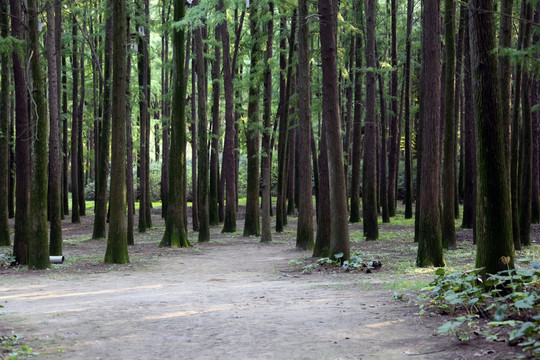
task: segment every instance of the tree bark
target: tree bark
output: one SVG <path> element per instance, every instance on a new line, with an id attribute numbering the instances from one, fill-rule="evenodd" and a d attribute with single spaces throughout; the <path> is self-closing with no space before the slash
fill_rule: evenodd
<path id="1" fill-rule="evenodd" d="M 209 221 L 210 225 L 218 225 L 220 221 L 219 212 L 219 206 L 220 202 L 219 197 L 219 186 L 220 181 L 219 174 L 219 150 L 220 128 L 220 92 L 221 82 L 220 78 L 221 48 L 216 44 L 214 50 L 214 59 L 212 69 L 212 95 L 213 99 L 212 110 L 212 132 L 211 143 L 210 166 L 209 204 Z M 216 28 L 215 35 L 216 43 L 219 43 L 221 39 L 220 32 Z"/>
<path id="2" fill-rule="evenodd" d="M 405 120 L 404 123 L 405 150 L 404 167 L 404 183 L 405 189 L 404 194 L 405 212 L 404 217 L 408 219 L 412 218 L 413 214 L 412 208 L 413 200 L 412 162 L 411 139 L 411 66 L 411 38 L 412 26 L 413 6 L 414 8 L 413 0 L 408 0 L 407 5 L 406 53 L 406 61 L 404 71 L 405 82 L 404 85 L 404 104 L 405 102 L 404 115 Z"/>
<path id="3" fill-rule="evenodd" d="M 477 11 L 470 12 L 470 21 L 471 67 L 473 78 L 473 86 L 476 120 L 478 155 L 478 184 L 476 224 L 477 244 L 476 268 L 484 268 L 483 274 L 493 274 L 501 270 L 513 268 L 514 250 L 512 239 L 512 228 L 510 208 L 510 194 L 507 181 L 505 156 L 504 123 L 502 117 L 500 91 L 497 73 L 497 56 L 491 51 L 496 47 L 495 40 L 495 29 L 493 15 L 493 0 L 469 0 L 469 6 Z"/>
<path id="4" fill-rule="evenodd" d="M 79 76 L 78 72 L 79 68 L 78 58 L 76 53 L 78 48 L 77 33 L 77 24 L 75 16 L 73 16 L 72 31 L 73 38 L 72 69 L 72 79 L 73 83 L 72 98 L 72 117 L 71 140 L 71 180 L 72 202 L 72 223 L 80 223 L 80 206 L 79 204 L 80 198 L 78 193 L 79 189 L 78 183 L 79 179 L 78 174 L 78 136 L 79 120 L 78 112 L 79 108 L 78 103 Z"/>
<path id="5" fill-rule="evenodd" d="M 191 245 L 187 238 L 184 213 L 184 193 L 185 189 L 184 185 L 185 153 L 185 92 L 184 71 L 184 56 L 185 30 L 176 28 L 173 31 L 173 68 L 172 91 L 171 136 L 171 145 L 169 161 L 169 194 L 165 233 L 159 247 L 188 247 Z M 178 22 L 184 17 L 185 11 L 185 2 L 181 0 L 174 0 L 174 4 L 173 21 Z"/>
<path id="6" fill-rule="evenodd" d="M 49 25 L 46 36 L 47 55 L 48 71 L 49 113 L 50 128 L 49 147 L 49 188 L 50 192 L 49 196 L 50 224 L 50 236 L 49 251 L 50 255 L 62 255 L 62 226 L 61 222 L 62 216 L 62 177 L 56 175 L 62 173 L 62 159 L 60 139 L 60 105 L 58 88 L 59 84 L 57 70 L 57 60 L 60 59 L 61 54 L 57 52 L 56 39 L 56 31 L 55 8 L 51 3 L 47 3 L 47 21 Z"/>
<path id="7" fill-rule="evenodd" d="M 307 19 L 308 11 L 308 0 L 300 0 L 298 4 L 298 72 L 297 76 L 298 84 L 298 109 L 299 113 L 298 124 L 298 168 L 299 186 L 298 190 L 299 199 L 296 248 L 304 250 L 313 249 L 314 245 L 313 226 L 312 180 L 311 161 L 310 153 L 311 149 L 311 130 L 310 87 L 311 83 L 310 79 L 309 58 L 309 27 Z"/>
<path id="8" fill-rule="evenodd" d="M 455 150 L 455 121 L 454 116 L 455 96 L 455 41 L 454 37 L 455 29 L 455 4 L 454 0 L 445 0 L 445 12 L 444 16 L 445 26 L 445 61 L 446 63 L 445 84 L 444 129 L 443 158 L 442 186 L 444 190 L 442 198 L 443 202 L 442 207 L 442 215 L 441 222 L 443 247 L 447 249 L 456 247 L 455 220 L 455 190 L 456 186 L 455 161 L 456 157 Z"/>
<path id="9" fill-rule="evenodd" d="M 47 192 L 48 182 L 47 178 L 48 168 L 48 149 L 47 144 L 49 136 L 49 122 L 47 118 L 47 107 L 43 89 L 44 85 L 42 77 L 39 36 L 38 27 L 38 9 L 37 0 L 28 0 L 28 48 L 30 56 L 29 62 L 32 83 L 30 91 L 30 100 L 33 105 L 32 124 L 35 130 L 35 137 L 33 141 L 33 153 L 30 210 L 30 239 L 28 253 L 28 267 L 35 269 L 45 269 L 50 267 L 48 239 L 47 206 Z"/>
<path id="10" fill-rule="evenodd" d="M 11 172 L 9 150 L 10 136 L 10 116 L 9 81 L 8 54 L 3 52 L 0 56 L 1 66 L 0 101 L 0 246 L 11 246 L 9 223 L 9 208 L 8 204 L 9 194 L 9 177 Z M 0 35 L 4 38 L 8 36 L 9 29 L 8 12 L 8 0 L 0 0 Z"/>
<path id="11" fill-rule="evenodd" d="M 134 227 L 135 205 L 134 183 L 133 168 L 133 144 L 132 133 L 131 110 L 131 94 L 130 90 L 131 78 L 131 55 L 128 51 L 126 54 L 127 59 L 126 76 L 126 134 L 127 138 L 126 147 L 126 187 L 127 215 L 127 245 L 134 245 Z M 131 33 L 130 24 L 130 18 L 128 17 L 126 21 L 126 37 Z"/>
<path id="12" fill-rule="evenodd" d="M 95 215 L 92 238 L 95 239 L 106 237 L 107 205 L 108 196 L 107 192 L 108 186 L 107 182 L 109 173 L 108 165 L 109 161 L 111 104 L 111 85 L 110 80 L 106 80 L 104 85 L 103 96 L 103 114 L 99 138 L 98 163 L 96 164 L 98 171 L 98 176 L 96 180 L 96 196 Z M 104 79 L 111 79 L 112 48 L 112 36 L 113 20 L 110 13 L 106 20 L 105 46 Z M 111 9 L 113 4 L 109 0 L 106 5 Z"/>
<path id="13" fill-rule="evenodd" d="M 331 218 L 326 214 L 329 214 L 331 210 L 330 195 L 330 186 L 328 160 L 326 123 L 323 120 L 320 129 L 320 136 L 319 149 L 320 153 L 319 158 L 319 185 L 318 202 L 317 229 L 313 257 L 330 257 L 333 255 L 330 241 L 331 237 L 331 226 L 332 228 Z"/>
<path id="14" fill-rule="evenodd" d="M 379 200 L 382 211 L 382 219 L 383 223 L 389 223 L 388 191 L 387 188 L 387 167 L 386 163 L 387 159 L 386 120 L 386 103 L 384 99 L 384 82 L 382 74 L 378 74 L 380 106 L 380 143 L 379 166 L 379 171 L 380 175 L 379 182 Z"/>
<path id="15" fill-rule="evenodd" d="M 139 211 L 138 228 L 139 232 L 145 232 L 149 225 L 147 221 L 146 207 L 148 203 L 149 189 L 147 189 L 147 168 L 149 165 L 147 162 L 147 154 L 149 150 L 147 147 L 147 128 L 149 124 L 148 104 L 147 89 L 148 69 L 146 61 L 149 32 L 148 29 L 145 14 L 145 5 L 146 1 L 140 1 L 137 6 L 139 21 L 137 25 L 138 29 L 138 73 L 139 95 L 140 148 L 139 155 Z"/>
<path id="16" fill-rule="evenodd" d="M 259 166 L 260 147 L 259 143 L 260 139 L 259 130 L 259 104 L 261 76 L 257 68 L 260 60 L 260 35 L 262 32 L 258 24 L 260 16 L 257 9 L 259 5 L 257 2 L 250 6 L 249 10 L 251 38 L 251 44 L 249 84 L 248 117 L 246 132 L 247 162 L 247 188 L 246 211 L 243 236 L 260 236 L 259 207 Z"/>
<path id="17" fill-rule="evenodd" d="M 272 96 L 272 75 L 270 62 L 273 54 L 273 32 L 274 26 L 273 22 L 274 8 L 273 2 L 268 2 L 269 19 L 267 25 L 267 37 L 265 61 L 264 79 L 263 110 L 263 126 L 264 128 L 262 140 L 262 150 L 263 156 L 261 160 L 262 192 L 262 201 L 261 238 L 261 242 L 268 243 L 272 240 L 270 219 L 271 205 L 271 161 L 272 157 L 271 138 L 271 118 Z"/>
<path id="18" fill-rule="evenodd" d="M 16 194 L 15 233 L 13 249 L 13 253 L 18 263 L 25 266 L 28 262 L 28 247 L 30 235 L 30 221 L 29 214 L 30 192 L 31 166 L 31 156 L 30 152 L 31 146 L 31 135 L 30 118 L 28 106 L 27 91 L 27 83 L 25 67 L 25 59 L 20 57 L 18 51 L 13 51 L 12 56 L 15 93 L 15 103 L 16 141 L 15 145 L 16 159 Z M 12 21 L 12 36 L 20 41 L 25 39 L 25 33 L 22 13 L 21 4 L 18 0 L 10 0 L 10 9 Z"/>
<path id="19" fill-rule="evenodd" d="M 320 29 L 323 77 L 322 76 L 323 96 L 323 120 L 326 124 L 329 179 L 330 189 L 331 226 L 330 243 L 331 255 L 343 254 L 339 261 L 344 261 L 350 257 L 349 233 L 348 233 L 346 189 L 344 176 L 343 149 L 341 137 L 337 75 L 337 2 L 330 0 L 318 0 L 320 19 Z"/>
<path id="20" fill-rule="evenodd" d="M 374 240 L 378 238 L 377 209 L 377 162 L 376 158 L 377 154 L 377 129 L 376 110 L 375 65 L 375 22 L 376 4 L 374 0 L 366 0 L 366 48 L 365 52 L 366 60 L 366 66 L 373 70 L 366 72 L 366 107 L 365 130 L 364 153 L 362 190 L 363 216 L 363 233 L 367 240 Z"/>
<path id="21" fill-rule="evenodd" d="M 445 265 L 442 249 L 440 187 L 440 164 L 439 160 L 440 148 L 440 92 L 441 68 L 440 64 L 441 56 L 440 33 L 440 5 L 438 1 L 424 1 L 423 33 L 423 47 L 424 51 L 423 72 L 423 88 L 430 91 L 429 102 L 427 97 L 422 98 L 424 102 L 423 110 L 422 147 L 430 150 L 422 152 L 421 165 L 421 183 L 419 201 L 420 203 L 417 266 L 422 267 L 432 265 L 438 267 Z"/>
<path id="22" fill-rule="evenodd" d="M 194 29 L 195 45 L 194 50 L 196 58 L 195 64 L 197 76 L 198 110 L 198 147 L 197 151 L 198 155 L 198 177 L 197 181 L 198 209 L 198 223 L 199 227 L 198 242 L 206 242 L 210 240 L 209 217 L 209 202 L 208 195 L 209 185 L 208 162 L 208 132 L 207 111 L 206 107 L 207 99 L 207 91 L 206 66 L 204 57 L 203 42 L 205 40 L 203 36 L 203 28 Z"/>
<path id="23" fill-rule="evenodd" d="M 126 0 L 115 0 L 113 4 L 113 50 L 112 107 L 111 187 L 110 192 L 110 219 L 107 246 L 104 261 L 106 263 L 129 263 L 127 244 L 126 201 L 126 169 L 125 165 L 126 153 L 126 48 Z"/>
<path id="24" fill-rule="evenodd" d="M 390 105 L 390 111 L 391 115 L 389 141 L 388 168 L 388 192 L 387 199 L 389 216 L 392 217 L 396 215 L 396 187 L 398 170 L 400 139 L 398 136 L 398 132 L 400 117 L 398 114 L 398 69 L 397 42 L 397 15 L 398 11 L 397 4 L 397 0 L 390 0 L 391 10 L 391 64 L 393 70 L 391 74 L 390 94 L 391 98 Z"/>

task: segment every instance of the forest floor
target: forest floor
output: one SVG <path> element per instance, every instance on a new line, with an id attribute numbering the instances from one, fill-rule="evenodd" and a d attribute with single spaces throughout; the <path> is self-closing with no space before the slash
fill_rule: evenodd
<path id="1" fill-rule="evenodd" d="M 195 232 L 188 232 L 194 247 L 183 249 L 157 248 L 165 227 L 155 208 L 154 227 L 143 234 L 136 233 L 135 245 L 129 248 L 131 265 L 107 265 L 102 263 L 106 245 L 106 240 L 91 240 L 93 213 L 84 217 L 81 224 L 64 223 L 64 254 L 67 262 L 45 271 L 30 271 L 22 267 L 0 268 L 0 336 L 17 335 L 19 344 L 25 344 L 17 356 L 25 359 L 29 348 L 40 359 L 515 359 L 522 350 L 502 342 L 490 342 L 475 334 L 465 343 L 453 336 L 437 335 L 436 329 L 449 318 L 428 312 L 420 317 L 418 291 L 435 278 L 434 269 L 417 269 L 414 265 L 416 253 L 412 222 L 402 219 L 381 227 L 381 240 L 369 242 L 363 241 L 361 224 L 350 225 L 352 247 L 365 261 L 378 260 L 383 264 L 380 270 L 348 272 L 327 267 L 314 267 L 310 273 L 303 272 L 304 266 L 315 263 L 311 251 L 295 251 L 295 219 L 291 218 L 285 232 L 273 235 L 273 243 L 261 244 L 258 238 L 220 233 L 221 227 L 212 228 L 211 242 L 198 245 Z M 473 268 L 471 230 L 458 230 L 458 250 L 445 254 L 449 267 Z M 0 352 L 0 359 L 8 357 L 14 348 Z M 243 220 L 238 220 L 238 230 L 243 229 Z M 7 252 L 9 248 L 0 248 L 0 253 Z"/>

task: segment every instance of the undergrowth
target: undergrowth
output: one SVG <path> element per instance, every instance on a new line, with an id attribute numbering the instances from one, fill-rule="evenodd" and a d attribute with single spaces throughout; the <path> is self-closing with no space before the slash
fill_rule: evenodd
<path id="1" fill-rule="evenodd" d="M 470 341 L 472 333 L 483 335 L 488 340 L 499 340 L 500 336 L 504 336 L 510 345 L 520 347 L 529 355 L 540 359 L 540 317 L 539 313 L 540 305 L 540 270 L 531 267 L 524 269 L 509 269 L 489 276 L 484 282 L 481 277 L 482 268 L 448 273 L 445 269 L 441 268 L 436 271 L 437 276 L 424 291 L 420 296 L 426 299 L 428 303 L 422 304 L 421 315 L 428 311 L 435 311 L 444 315 L 452 314 L 456 317 L 440 326 L 438 330 L 439 334 L 454 334 L 461 341 Z M 520 263 L 529 263 L 521 258 Z M 481 327 L 480 322 L 485 325 Z"/>

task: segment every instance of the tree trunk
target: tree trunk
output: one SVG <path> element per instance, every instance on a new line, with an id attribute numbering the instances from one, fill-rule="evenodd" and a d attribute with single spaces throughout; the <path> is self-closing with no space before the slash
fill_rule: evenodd
<path id="1" fill-rule="evenodd" d="M 27 94 L 27 83 L 25 67 L 25 59 L 19 57 L 20 53 L 14 50 L 12 54 L 13 62 L 13 69 L 16 104 L 15 112 L 16 130 L 15 150 L 16 154 L 16 202 L 15 225 L 15 233 L 13 249 L 13 253 L 18 263 L 24 265 L 28 263 L 28 251 L 30 222 L 29 215 L 30 191 L 31 169 L 31 156 L 30 151 L 31 129 L 29 119 L 29 114 Z M 25 28 L 22 14 L 21 3 L 17 0 L 10 0 L 10 9 L 12 20 L 12 36 L 19 40 L 24 40 Z"/>
<path id="2" fill-rule="evenodd" d="M 96 164 L 98 171 L 98 176 L 96 179 L 96 196 L 95 215 L 92 238 L 95 239 L 106 237 L 107 205 L 108 196 L 107 191 L 108 186 L 107 182 L 108 178 L 109 149 L 110 129 L 111 105 L 110 101 L 111 97 L 111 85 L 110 81 L 105 81 L 103 95 L 103 119 L 99 136 L 98 164 Z M 113 20 L 109 14 L 106 20 L 105 46 L 104 79 L 111 79 L 112 50 L 112 35 Z M 112 9 L 112 4 L 109 0 L 106 5 Z"/>
<path id="3" fill-rule="evenodd" d="M 391 8 L 391 62 L 393 70 L 391 74 L 390 94 L 391 98 L 390 105 L 390 111 L 391 115 L 389 141 L 388 168 L 388 192 L 387 199 L 389 216 L 392 217 L 396 215 L 396 187 L 398 170 L 400 139 L 398 136 L 398 132 L 400 117 L 398 114 L 398 69 L 397 42 L 397 15 L 398 11 L 397 4 L 397 0 L 391 0 L 390 4 Z"/>
<path id="4" fill-rule="evenodd" d="M 353 133 L 352 146 L 352 159 L 351 182 L 350 222 L 355 223 L 360 222 L 361 218 L 360 209 L 361 158 L 362 156 L 362 113 L 363 109 L 362 102 L 362 72 L 359 70 L 363 67 L 362 60 L 363 37 L 359 31 L 356 35 L 356 45 L 355 66 L 356 72 L 355 77 L 354 94 L 355 98 L 354 105 Z M 360 1 L 356 10 L 357 18 L 357 22 L 356 26 L 363 29 L 363 19 L 362 15 L 363 9 L 363 1 Z"/>
<path id="5" fill-rule="evenodd" d="M 305 250 L 314 248 L 313 222 L 312 185 L 310 147 L 311 130 L 310 87 L 311 83 L 310 79 L 309 58 L 309 28 L 307 19 L 308 11 L 308 0 L 300 0 L 298 6 L 298 72 L 297 76 L 298 82 L 298 96 L 299 94 L 298 107 L 299 114 L 298 123 L 298 167 L 299 187 L 297 190 L 299 194 L 298 220 L 297 227 L 296 248 Z"/>
<path id="6" fill-rule="evenodd" d="M 80 88 L 79 110 L 77 112 L 78 119 L 77 151 L 77 173 L 78 179 L 77 183 L 78 187 L 79 205 L 79 215 L 84 216 L 86 215 L 85 188 L 84 165 L 84 160 L 83 153 L 84 149 L 83 144 L 83 122 L 85 102 L 85 76 L 84 53 L 85 45 L 84 41 L 81 41 L 80 56 L 79 62 Z M 83 29 L 86 25 L 86 19 L 83 23 Z"/>
<path id="7" fill-rule="evenodd" d="M 28 253 L 28 267 L 35 269 L 45 269 L 50 267 L 48 239 L 47 206 L 47 192 L 48 182 L 47 178 L 48 166 L 48 149 L 47 145 L 49 134 L 49 122 L 47 118 L 47 107 L 43 87 L 38 26 L 38 9 L 37 0 L 28 0 L 28 50 L 31 55 L 30 62 L 31 83 L 30 100 L 33 105 L 32 122 L 36 135 L 33 141 L 33 153 L 30 210 L 30 237 Z"/>
<path id="8" fill-rule="evenodd" d="M 127 192 L 126 190 L 127 212 L 127 245 L 134 245 L 134 227 L 135 205 L 134 183 L 133 168 L 133 142 L 132 133 L 131 110 L 131 94 L 130 90 L 131 78 L 131 55 L 128 51 L 125 57 L 127 57 L 126 80 L 126 132 L 127 140 L 126 144 L 127 148 L 126 157 L 126 184 Z M 127 32 L 126 36 L 131 33 L 129 16 L 126 21 L 126 28 Z"/>
<path id="9" fill-rule="evenodd" d="M 209 217 L 209 206 L 208 191 L 209 185 L 208 162 L 208 134 L 207 111 L 206 107 L 207 99 L 207 91 L 206 68 L 203 49 L 203 28 L 194 29 L 195 46 L 194 49 L 196 60 L 195 64 L 197 76 L 198 112 L 198 170 L 198 182 L 197 186 L 198 204 L 198 223 L 199 227 L 198 242 L 205 242 L 210 240 Z"/>
<path id="10" fill-rule="evenodd" d="M 273 54 L 273 20 L 274 6 L 273 2 L 269 2 L 268 5 L 269 18 L 266 31 L 268 35 L 267 39 L 265 60 L 263 106 L 263 126 L 264 130 L 262 140 L 262 151 L 263 155 L 261 160 L 262 192 L 262 204 L 261 235 L 261 242 L 268 243 L 272 240 L 270 219 L 271 205 L 271 154 L 272 150 L 271 145 L 271 118 L 272 96 L 272 75 L 270 62 Z"/>
<path id="11" fill-rule="evenodd" d="M 147 128 L 149 125 L 148 100 L 146 88 L 147 86 L 148 70 L 145 59 L 147 51 L 149 33 L 145 19 L 144 10 L 146 1 L 142 1 L 138 3 L 137 13 L 140 20 L 137 25 L 138 37 L 138 70 L 139 102 L 140 141 L 139 162 L 139 211 L 138 228 L 139 232 L 145 232 L 149 226 L 147 223 L 146 208 L 148 201 L 149 192 L 147 188 L 147 179 L 146 181 L 148 163 L 147 162 L 147 153 L 149 150 L 147 147 Z"/>
<path id="12" fill-rule="evenodd" d="M 469 30 L 468 32 L 468 25 L 465 34 L 465 49 L 464 64 L 465 68 L 464 75 L 464 127 L 463 132 L 465 137 L 464 142 L 465 151 L 464 158 L 465 163 L 464 182 L 464 192 L 462 228 L 474 228 L 476 216 L 476 171 L 477 167 L 476 160 L 476 140 L 475 121 L 472 86 L 471 61 L 471 52 Z M 467 19 L 470 12 L 464 7 L 461 8 L 467 12 Z"/>
<path id="13" fill-rule="evenodd" d="M 404 148 L 405 146 L 404 183 L 405 189 L 404 194 L 405 212 L 404 217 L 408 219 L 412 218 L 413 214 L 412 208 L 413 198 L 412 164 L 411 137 L 411 65 L 411 38 L 412 26 L 413 6 L 414 8 L 413 0 L 408 0 L 407 5 L 406 53 L 406 61 L 404 71 L 405 82 L 404 97 L 405 108 L 404 113 L 405 122 L 404 123 L 405 141 Z"/>
<path id="14" fill-rule="evenodd" d="M 79 204 L 80 198 L 78 193 L 79 189 L 78 183 L 79 179 L 78 174 L 78 138 L 79 130 L 78 101 L 79 77 L 78 73 L 79 65 L 77 55 L 76 53 L 78 48 L 77 33 L 77 24 L 75 16 L 73 16 L 72 31 L 73 39 L 72 70 L 73 91 L 72 92 L 72 117 L 71 140 L 71 179 L 72 201 L 72 223 L 80 223 L 80 206 Z"/>
<path id="15" fill-rule="evenodd" d="M 540 137 L 540 112 L 538 108 L 531 113 L 533 132 L 532 137 L 533 141 L 532 158 L 532 186 L 531 209 L 531 223 L 540 223 Z M 531 84 L 533 88 L 531 92 L 531 100 L 532 104 L 536 104 L 540 103 L 540 81 L 537 79 L 531 79 Z M 538 3 L 534 15 L 534 23 L 540 23 L 540 6 Z M 540 44 L 540 34 L 535 33 L 533 37 L 533 41 L 536 46 Z M 536 58 L 538 61 L 538 56 Z"/>
<path id="16" fill-rule="evenodd" d="M 313 257 L 330 257 L 333 255 L 331 245 L 331 228 L 332 226 L 331 219 L 327 214 L 331 212 L 330 187 L 327 145 L 327 135 L 326 124 L 323 120 L 320 129 L 320 137 L 319 148 L 320 152 L 319 159 L 319 183 L 318 204 L 317 229 Z"/>
<path id="17" fill-rule="evenodd" d="M 161 185 L 160 192 L 162 204 L 162 210 L 161 214 L 162 218 L 166 218 L 168 194 L 169 189 L 168 184 L 168 175 L 169 153 L 170 143 L 169 138 L 170 116 L 170 101 L 168 97 L 169 93 L 169 76 L 170 70 L 164 66 L 162 69 L 162 115 L 162 156 L 161 179 Z M 162 64 L 169 64 L 169 32 L 165 30 L 162 39 Z M 170 3 L 168 4 L 164 1 L 162 11 L 162 24 L 165 24 L 169 22 L 170 14 Z"/>
<path id="18" fill-rule="evenodd" d="M 262 32 L 258 25 L 258 21 L 260 16 L 257 11 L 258 4 L 253 5 L 249 8 L 251 39 L 251 56 L 249 80 L 249 85 L 248 118 L 246 132 L 246 142 L 248 162 L 247 167 L 247 189 L 246 212 L 243 236 L 260 236 L 259 209 L 259 166 L 260 147 L 259 143 L 260 139 L 259 130 L 259 104 L 261 76 L 257 68 L 260 60 L 260 35 Z"/>
<path id="19" fill-rule="evenodd" d="M 126 54 L 126 5 L 125 0 L 115 0 L 113 4 L 113 54 L 112 95 L 112 117 L 111 178 L 110 201 L 110 220 L 107 246 L 104 261 L 108 263 L 129 263 L 127 244 L 126 203 L 126 169 L 125 165 L 126 153 Z"/>
<path id="20" fill-rule="evenodd" d="M 185 93 L 184 70 L 184 56 L 185 30 L 176 28 L 173 31 L 173 63 L 172 96 L 171 131 L 171 145 L 169 161 L 169 194 L 165 233 L 159 247 L 186 247 L 190 246 L 187 236 L 184 221 L 184 177 L 183 175 L 186 164 L 184 155 L 185 151 Z M 185 2 L 181 0 L 174 0 L 174 6 L 173 21 L 178 22 L 184 17 L 185 11 Z"/>
<path id="21" fill-rule="evenodd" d="M 387 186 L 387 169 L 386 162 L 387 158 L 386 123 L 386 104 L 384 98 L 384 83 L 382 74 L 378 74 L 380 106 L 380 140 L 379 169 L 380 173 L 379 184 L 379 195 L 382 212 L 382 219 L 383 223 L 389 223 L 388 193 Z"/>
<path id="22" fill-rule="evenodd" d="M 1 67 L 0 100 L 0 246 L 10 246 L 9 213 L 8 203 L 9 195 L 9 176 L 11 172 L 9 151 L 10 135 L 10 124 L 9 81 L 8 54 L 4 52 L 0 55 Z M 8 0 L 0 0 L 0 35 L 5 38 L 8 36 L 9 27 L 8 14 Z"/>
<path id="23" fill-rule="evenodd" d="M 447 249 L 456 247 L 455 220 L 455 189 L 456 181 L 455 166 L 455 160 L 456 156 L 455 151 L 455 121 L 454 117 L 455 95 L 454 81 L 455 75 L 455 42 L 454 35 L 455 31 L 454 27 L 455 17 L 455 4 L 454 0 L 445 0 L 445 12 L 444 16 L 445 28 L 445 46 L 446 54 L 445 61 L 446 63 L 445 84 L 444 129 L 443 158 L 442 186 L 444 190 L 442 198 L 443 202 L 441 223 L 443 248 Z"/>
<path id="24" fill-rule="evenodd" d="M 232 80 L 233 76 L 234 66 L 231 66 L 230 46 L 229 33 L 226 22 L 223 22 L 220 26 L 222 44 L 223 46 L 223 71 L 224 83 L 225 101 L 226 105 L 225 112 L 226 129 L 223 156 L 222 174 L 225 178 L 226 190 L 226 203 L 224 224 L 222 232 L 226 233 L 231 232 L 236 232 L 236 191 L 235 170 L 236 164 L 234 144 L 235 146 L 235 140 L 234 101 L 233 97 L 234 93 Z M 218 11 L 225 11 L 224 8 L 223 0 L 219 0 L 218 7 Z"/>
<path id="25" fill-rule="evenodd" d="M 280 116 L 278 146 L 278 188 L 276 208 L 276 232 L 282 232 L 287 221 L 286 218 L 287 215 L 285 207 L 285 203 L 287 191 L 287 166 L 288 162 L 287 160 L 289 140 L 289 110 L 291 89 L 292 75 L 293 70 L 292 61 L 294 53 L 296 30 L 297 22 L 296 9 L 294 9 L 291 21 L 291 33 L 289 41 L 289 53 L 286 66 L 287 72 L 286 80 L 284 78 L 285 91 L 283 95 L 283 99 L 279 99 L 281 107 Z M 282 30 L 284 31 L 286 25 L 282 19 Z M 282 51 L 286 50 L 282 42 Z M 283 84 L 280 81 L 280 86 Z"/>
<path id="26" fill-rule="evenodd" d="M 366 72 L 366 110 L 364 151 L 363 174 L 362 188 L 363 218 L 363 233 L 367 240 L 374 240 L 378 238 L 377 209 L 377 172 L 376 168 L 377 144 L 376 103 L 375 72 L 373 70 Z M 376 4 L 374 0 L 366 0 L 366 48 L 365 52 L 366 60 L 366 65 L 369 69 L 375 69 L 375 22 Z"/>
<path id="27" fill-rule="evenodd" d="M 525 246 L 530 245 L 531 209 L 532 183 L 532 123 L 530 93 L 530 86 L 531 76 L 525 67 L 522 73 L 521 95 L 522 111 L 522 131 L 523 135 L 522 139 L 519 178 L 521 182 L 519 194 L 520 238 L 520 243 Z M 533 19 L 533 12 L 531 3 L 526 3 L 525 15 L 524 18 L 526 22 L 524 26 L 523 42 L 522 49 L 529 48 L 531 35 L 531 23 Z"/>
<path id="28" fill-rule="evenodd" d="M 197 141 L 198 128 L 197 123 L 197 105 L 196 98 L 198 97 L 197 91 L 196 80 L 192 81 L 191 96 L 190 102 L 191 106 L 191 123 L 189 127 L 191 134 L 191 148 L 192 158 L 191 156 L 192 194 L 191 198 L 192 206 L 192 221 L 193 231 L 198 231 L 199 227 L 198 220 L 198 198 L 197 167 L 198 161 L 197 150 L 198 146 Z M 192 41 L 194 54 L 196 57 L 195 41 L 196 33 L 195 35 L 196 30 L 192 30 Z M 192 80 L 197 77 L 194 63 L 191 70 Z"/>
<path id="29" fill-rule="evenodd" d="M 330 0 L 318 0 L 320 17 L 319 26 L 320 24 L 322 63 L 323 109 L 323 120 L 326 124 L 329 179 L 330 189 L 330 206 L 331 222 L 330 249 L 332 255 L 343 254 L 339 261 L 344 261 L 350 257 L 350 249 L 347 216 L 347 204 L 345 180 L 343 170 L 344 166 L 343 159 L 343 149 L 341 137 L 337 75 L 337 3 Z"/>
<path id="30" fill-rule="evenodd" d="M 513 268 L 514 250 L 512 239 L 512 228 L 510 208 L 510 194 L 507 181 L 506 171 L 504 134 L 499 83 L 497 76 L 497 56 L 491 51 L 496 47 L 495 40 L 495 31 L 493 15 L 493 0 L 469 0 L 469 6 L 477 11 L 470 12 L 470 20 L 469 24 L 471 51 L 471 67 L 473 78 L 473 86 L 476 120 L 478 155 L 478 185 L 476 225 L 477 229 L 477 245 L 476 268 L 484 268 L 483 274 L 493 274 L 499 271 Z"/>
<path id="31" fill-rule="evenodd" d="M 51 3 L 47 3 L 47 21 L 50 27 L 47 31 L 46 38 L 46 47 L 52 51 L 47 51 L 48 75 L 49 109 L 50 128 L 49 147 L 49 182 L 50 236 L 49 251 L 50 255 L 62 255 L 62 226 L 61 222 L 62 216 L 62 177 L 56 175 L 62 173 L 62 159 L 60 139 L 60 105 L 58 87 L 57 60 L 60 58 L 61 54 L 57 52 L 56 35 L 55 8 Z"/>
<path id="32" fill-rule="evenodd" d="M 220 128 L 220 92 L 221 82 L 220 78 L 221 48 L 216 44 L 214 48 L 214 59 L 212 69 L 212 95 L 213 99 L 212 110 L 212 132 L 211 143 L 210 166 L 209 202 L 209 221 L 210 225 L 218 225 L 220 221 L 219 212 L 219 185 L 220 181 L 219 176 L 219 150 Z M 215 30 L 215 37 L 216 43 L 220 43 L 220 31 Z"/>
<path id="33" fill-rule="evenodd" d="M 68 101 L 67 96 L 67 67 L 66 63 L 67 63 L 65 56 L 62 56 L 62 64 L 61 68 L 62 76 L 62 83 L 61 87 L 62 97 L 62 114 L 65 116 L 61 117 L 62 119 L 62 141 L 63 163 L 63 168 L 62 172 L 63 180 L 62 184 L 63 188 L 62 193 L 63 209 L 64 215 L 69 215 L 69 186 L 68 181 L 69 166 L 70 158 L 68 148 L 68 121 L 67 116 L 68 112 L 67 105 Z"/>
<path id="34" fill-rule="evenodd" d="M 422 267 L 432 265 L 438 267 L 445 265 L 442 249 L 440 189 L 440 112 L 441 68 L 440 63 L 441 57 L 440 34 L 440 4 L 436 1 L 424 1 L 423 38 L 424 57 L 423 66 L 423 88 L 430 91 L 429 102 L 428 97 L 424 97 L 422 139 L 422 148 L 430 150 L 422 152 L 421 165 L 421 183 L 419 200 L 420 204 L 417 266 Z"/>

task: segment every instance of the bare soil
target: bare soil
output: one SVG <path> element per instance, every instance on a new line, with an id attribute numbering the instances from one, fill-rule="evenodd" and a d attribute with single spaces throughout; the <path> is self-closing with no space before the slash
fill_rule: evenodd
<path id="1" fill-rule="evenodd" d="M 497 359 L 513 359 L 520 350 L 498 342 L 488 342 L 474 335 L 472 341 L 464 343 L 451 336 L 437 336 L 435 330 L 448 319 L 438 316 L 420 316 L 414 291 L 399 301 L 392 299 L 393 290 L 389 289 L 392 265 L 383 262 L 381 270 L 368 274 L 364 272 L 317 271 L 304 275 L 290 260 L 310 262 L 310 252 L 295 251 L 295 223 L 290 223 L 285 233 L 275 236 L 272 244 L 260 244 L 258 239 L 220 233 L 220 228 L 212 228 L 212 241 L 207 244 L 197 244 L 187 249 L 161 249 L 157 247 L 163 233 L 163 223 L 158 215 L 154 217 L 154 228 L 136 236 L 136 245 L 129 249 L 132 263 L 128 265 L 102 265 L 106 240 L 90 240 L 92 216 L 88 215 L 76 227 L 66 221 L 64 229 L 66 263 L 47 271 L 29 271 L 23 268 L 0 268 L 0 334 L 16 333 L 38 354 L 39 359 Z M 404 261 L 414 255 L 414 245 L 409 238 L 406 242 L 392 241 L 394 252 L 386 261 Z M 363 242 L 353 246 L 377 254 L 376 242 Z M 416 275 L 414 279 L 428 281 L 433 278 L 432 272 Z M 360 225 L 351 225 L 351 232 L 361 230 Z M 196 234 L 190 231 L 190 238 L 196 239 Z M 244 224 L 239 220 L 238 229 Z"/>

